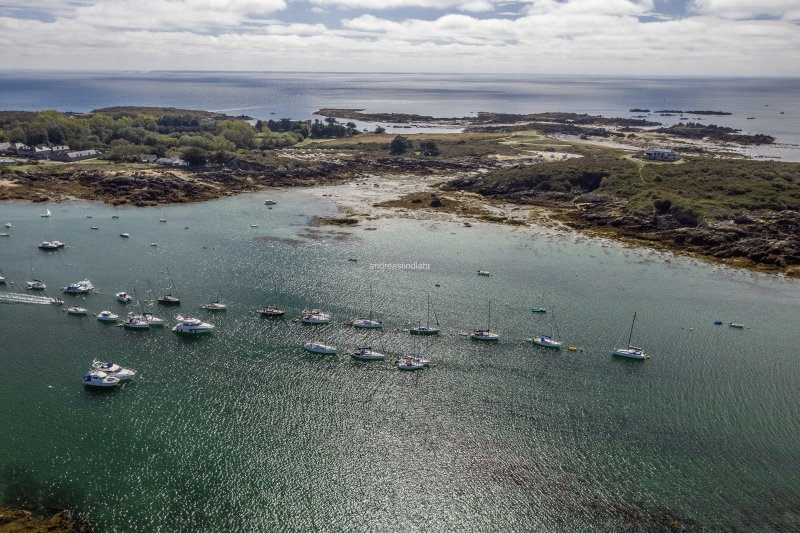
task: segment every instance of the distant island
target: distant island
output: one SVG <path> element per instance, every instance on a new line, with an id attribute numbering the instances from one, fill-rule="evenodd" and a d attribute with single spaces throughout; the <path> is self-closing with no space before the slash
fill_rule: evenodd
<path id="1" fill-rule="evenodd" d="M 771 135 L 745 135 L 733 128 L 689 122 L 668 126 L 646 120 L 558 112 L 521 114 L 479 112 L 470 117 L 440 119 L 412 114 L 366 113 L 357 109 L 321 109 L 316 113 L 325 118 L 307 121 L 286 118 L 264 121 L 203 111 L 168 108 L 112 107 L 85 113 L 0 111 L 0 200 L 47 202 L 76 198 L 143 207 L 202 201 L 274 187 L 318 186 L 363 181 L 365 175 L 419 177 L 418 189 L 380 205 L 410 215 L 448 217 L 466 223 L 478 221 L 524 226 L 531 224 L 566 225 L 580 231 L 677 251 L 728 264 L 800 277 L 800 164 L 745 159 L 733 148 L 775 142 Z M 458 124 L 462 133 L 385 135 L 388 124 Z M 514 205 L 521 215 L 499 215 L 493 206 Z M 671 157 L 651 160 L 646 149 L 655 146 Z M 336 218 L 356 224 L 369 217 L 355 213 Z M 381 123 L 372 131 L 359 130 L 354 121 Z"/>

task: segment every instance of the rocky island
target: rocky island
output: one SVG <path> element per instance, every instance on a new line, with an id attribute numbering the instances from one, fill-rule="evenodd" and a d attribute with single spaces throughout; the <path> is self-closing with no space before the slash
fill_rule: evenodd
<path id="1" fill-rule="evenodd" d="M 14 163 L 0 168 L 0 201 L 60 202 L 72 198 L 143 207 L 201 201 L 274 187 L 305 187 L 401 177 L 415 184 L 374 206 L 465 221 L 475 220 L 516 225 L 549 224 L 689 254 L 737 266 L 800 276 L 800 164 L 749 160 L 729 151 L 728 146 L 769 143 L 775 140 L 767 135 L 744 135 L 731 128 L 691 123 L 665 127 L 649 120 L 560 113 L 525 114 L 478 113 L 473 117 L 442 119 L 416 115 L 325 109 L 317 111 L 325 120 L 295 121 L 288 119 L 261 121 L 209 112 L 166 108 L 118 108 L 100 109 L 87 114 L 0 112 L 0 140 L 7 139 L 6 150 L 26 142 L 35 146 L 96 150 L 96 157 L 71 163 L 5 153 Z M 338 119 L 403 123 L 453 124 L 465 128 L 462 133 L 392 136 L 379 133 L 360 133 L 353 122 L 343 123 Z M 649 161 L 642 156 L 645 146 L 669 146 L 681 155 L 676 162 Z M 358 221 L 370 216 L 369 212 L 354 218 L 346 213 L 342 217 Z M 625 145 L 601 144 L 608 140 Z"/>

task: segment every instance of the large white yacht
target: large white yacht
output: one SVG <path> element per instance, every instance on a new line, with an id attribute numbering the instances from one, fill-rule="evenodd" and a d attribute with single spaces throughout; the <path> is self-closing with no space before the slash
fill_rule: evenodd
<path id="1" fill-rule="evenodd" d="M 301 321 L 305 323 L 314 324 L 321 324 L 328 323 L 332 320 L 330 314 L 325 313 L 317 309 L 311 310 L 304 310 L 302 314 Z"/>
<path id="2" fill-rule="evenodd" d="M 76 306 L 71 307 L 67 308 L 67 313 L 73 315 L 84 315 L 84 316 L 88 314 L 88 310 L 84 308 Z"/>
<path id="3" fill-rule="evenodd" d="M 70 294 L 84 294 L 89 292 L 95 288 L 87 278 L 85 280 L 73 283 L 68 285 L 63 291 Z"/>
<path id="4" fill-rule="evenodd" d="M 120 379 L 118 377 L 109 375 L 102 371 L 98 370 L 92 370 L 84 375 L 83 380 L 83 385 L 91 387 L 101 387 L 105 388 L 114 387 L 120 383 Z"/>
<path id="5" fill-rule="evenodd" d="M 195 318 L 185 317 L 179 315 L 176 316 L 177 324 L 172 329 L 173 332 L 184 334 L 204 334 L 213 332 L 214 325 L 209 323 L 205 323 L 200 320 Z"/>
<path id="6" fill-rule="evenodd" d="M 105 322 L 116 322 L 119 318 L 119 316 L 109 311 L 105 310 L 98 314 L 97 317 L 98 321 Z"/>
<path id="7" fill-rule="evenodd" d="M 47 250 L 54 249 L 58 249 L 58 245 L 52 242 L 48 241 L 43 241 L 37 246 L 41 249 L 49 249 Z"/>
<path id="8" fill-rule="evenodd" d="M 386 355 L 376 352 L 370 347 L 357 347 L 350 351 L 350 355 L 354 358 L 362 360 L 385 360 Z"/>
<path id="9" fill-rule="evenodd" d="M 112 362 L 103 362 L 96 360 L 92 364 L 92 369 L 97 370 L 112 376 L 119 378 L 120 381 L 129 380 L 135 378 L 136 372 L 132 370 L 124 368 Z"/>

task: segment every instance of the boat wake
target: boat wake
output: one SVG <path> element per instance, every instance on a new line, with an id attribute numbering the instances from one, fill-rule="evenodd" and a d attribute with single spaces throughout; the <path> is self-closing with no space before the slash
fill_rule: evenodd
<path id="1" fill-rule="evenodd" d="M 49 305 L 52 301 L 50 297 L 38 296 L 27 294 L 1 292 L 0 295 L 0 302 L 19 303 L 42 304 Z"/>

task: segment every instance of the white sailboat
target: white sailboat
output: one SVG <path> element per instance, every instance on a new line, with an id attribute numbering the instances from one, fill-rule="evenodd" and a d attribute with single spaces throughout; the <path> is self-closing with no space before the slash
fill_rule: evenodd
<path id="1" fill-rule="evenodd" d="M 553 336 L 553 332 L 554 328 L 557 332 L 557 328 L 555 325 L 555 316 L 553 312 L 552 316 L 551 329 L 550 334 L 541 333 L 539 336 L 533 338 L 533 343 L 540 346 L 555 349 L 559 350 L 562 346 L 562 342 L 556 341 Z"/>
<path id="2" fill-rule="evenodd" d="M 370 307 L 369 314 L 367 318 L 361 317 L 354 319 L 352 323 L 353 327 L 360 328 L 383 328 L 383 321 L 373 320 L 372 317 L 372 287 L 370 287 Z"/>
<path id="3" fill-rule="evenodd" d="M 0 269 L 0 284 L 6 284 L 6 279 L 4 275 L 3 274 L 2 269 Z"/>
<path id="4" fill-rule="evenodd" d="M 308 351 L 316 353 L 327 354 L 333 354 L 337 353 L 337 349 L 331 345 L 327 345 L 324 341 L 320 342 L 316 340 L 316 331 L 312 339 L 312 340 L 303 344 L 303 348 Z M 315 330 L 318 328 L 314 328 Z"/>
<path id="5" fill-rule="evenodd" d="M 110 218 L 114 219 L 118 219 L 121 217 L 118 215 L 118 211 L 116 207 L 115 208 L 115 214 Z"/>
<path id="6" fill-rule="evenodd" d="M 484 341 L 499 341 L 500 335 L 491 331 L 490 324 L 491 326 L 491 302 L 489 302 L 488 318 L 488 322 L 486 330 L 480 329 L 475 329 L 470 336 L 472 339 Z"/>
<path id="7" fill-rule="evenodd" d="M 50 211 L 47 209 L 45 214 L 41 214 L 40 217 L 48 218 L 52 216 Z"/>
<path id="8" fill-rule="evenodd" d="M 616 348 L 612 351 L 612 355 L 638 360 L 645 360 L 650 356 L 647 356 L 642 348 L 636 347 L 631 344 L 633 330 L 637 313 L 634 313 L 627 348 Z"/>
<path id="9" fill-rule="evenodd" d="M 436 327 L 431 327 L 430 322 L 430 314 L 432 306 L 430 300 L 430 295 L 428 295 L 428 301 L 427 316 L 426 325 L 422 326 L 420 322 L 416 328 L 410 328 L 410 334 L 419 335 L 435 335 L 440 332 L 440 328 Z M 436 326 L 439 326 L 438 319 L 435 312 L 435 308 L 433 309 L 435 321 Z"/>
<path id="10" fill-rule="evenodd" d="M 309 324 L 323 324 L 331 322 L 331 315 L 317 309 L 313 309 L 311 310 L 303 310 L 301 317 L 301 322 Z"/>
<path id="11" fill-rule="evenodd" d="M 177 291 L 175 287 L 174 282 L 172 278 L 168 268 L 167 269 L 168 276 L 171 284 L 171 292 L 164 294 L 160 295 L 157 299 L 158 303 L 166 305 L 180 305 L 180 299 L 177 294 Z M 176 292 L 175 293 L 174 297 L 172 292 Z"/>
<path id="12" fill-rule="evenodd" d="M 141 318 L 146 321 L 152 326 L 165 326 L 165 322 L 164 319 L 157 317 L 151 312 L 145 312 L 140 301 L 140 307 L 142 310 Z M 154 293 L 148 277 L 148 287 L 152 299 L 154 297 Z M 136 296 L 137 301 L 139 301 L 138 294 L 134 287 L 134 293 Z M 151 299 L 148 305 L 151 306 L 153 305 L 153 300 Z"/>
<path id="13" fill-rule="evenodd" d="M 33 272 L 32 263 L 32 258 L 29 252 L 29 256 L 30 266 L 29 275 L 32 279 L 32 281 L 26 281 L 26 290 L 42 290 L 46 289 L 46 285 L 40 280 L 32 277 Z"/>
<path id="14" fill-rule="evenodd" d="M 213 311 L 223 311 L 227 309 L 227 305 L 222 303 L 218 299 L 206 304 L 200 304 L 200 308 Z"/>

